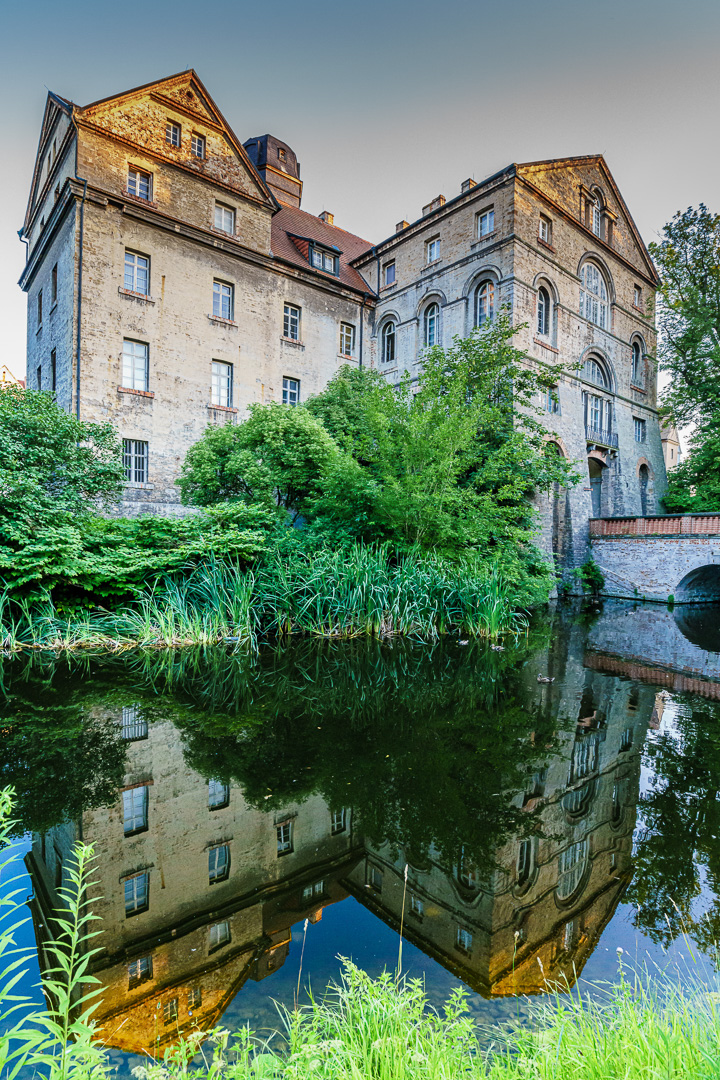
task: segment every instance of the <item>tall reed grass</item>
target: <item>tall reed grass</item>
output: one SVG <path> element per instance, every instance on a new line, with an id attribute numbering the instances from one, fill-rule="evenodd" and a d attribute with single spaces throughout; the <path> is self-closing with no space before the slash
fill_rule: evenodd
<path id="1" fill-rule="evenodd" d="M 520 631 L 527 625 L 515 590 L 496 568 L 474 559 L 456 563 L 431 554 L 416 552 L 395 555 L 385 547 L 356 546 L 348 553 L 325 551 L 311 557 L 296 555 L 286 560 L 276 555 L 252 570 L 242 571 L 238 566 L 211 559 L 180 573 L 162 578 L 141 592 L 133 603 L 113 611 L 96 609 L 63 617 L 47 593 L 33 602 L 15 598 L 6 590 L 0 594 L 0 645 L 6 649 L 95 647 L 168 646 L 230 642 L 253 644 L 263 635 L 306 634 L 328 638 L 411 636 L 430 641 L 453 631 L 463 636 L 495 639 L 503 633 Z"/>

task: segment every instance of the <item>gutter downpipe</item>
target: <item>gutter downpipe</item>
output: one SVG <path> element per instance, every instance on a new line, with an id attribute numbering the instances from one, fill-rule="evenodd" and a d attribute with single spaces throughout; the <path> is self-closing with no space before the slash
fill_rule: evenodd
<path id="1" fill-rule="evenodd" d="M 80 396 L 81 374 L 81 331 L 82 297 L 83 248 L 84 228 L 84 209 L 87 191 L 88 181 L 76 175 L 75 179 L 84 183 L 80 210 L 79 243 L 78 270 L 77 330 L 76 365 L 76 418 L 80 420 Z"/>

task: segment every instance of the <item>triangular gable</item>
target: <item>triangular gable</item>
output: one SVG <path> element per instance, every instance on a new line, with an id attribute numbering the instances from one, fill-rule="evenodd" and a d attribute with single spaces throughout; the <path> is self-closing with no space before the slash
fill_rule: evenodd
<path id="1" fill-rule="evenodd" d="M 24 224 L 24 228 L 27 228 L 40 192 L 40 187 L 45 185 L 41 179 L 42 167 L 52 133 L 55 128 L 58 117 L 63 113 L 71 118 L 73 109 L 72 103 L 49 91 L 47 97 L 35 160 Z"/>
<path id="2" fill-rule="evenodd" d="M 558 159 L 552 159 L 523 163 L 516 166 L 517 175 L 541 192 L 551 201 L 575 219 L 579 219 L 579 189 L 581 185 L 589 190 L 598 185 L 603 192 L 609 207 L 618 219 L 614 230 L 613 247 L 616 253 L 638 268 L 655 283 L 659 285 L 659 278 L 646 246 L 602 154 Z"/>
<path id="3" fill-rule="evenodd" d="M 229 160 L 222 172 L 222 182 L 265 203 L 275 210 L 277 204 L 243 147 L 195 72 L 188 70 L 97 101 L 76 110 L 78 123 L 103 131 L 183 167 L 188 164 L 180 156 L 174 157 L 172 149 L 164 141 L 163 117 L 168 109 L 178 113 L 180 122 L 190 127 L 210 128 L 220 135 L 237 163 L 234 171 Z M 209 179 L 215 178 L 209 168 L 204 171 Z"/>

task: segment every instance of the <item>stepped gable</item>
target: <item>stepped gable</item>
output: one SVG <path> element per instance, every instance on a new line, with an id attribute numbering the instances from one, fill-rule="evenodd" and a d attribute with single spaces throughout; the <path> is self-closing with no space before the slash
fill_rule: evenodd
<path id="1" fill-rule="evenodd" d="M 272 219 L 271 230 L 271 244 L 274 257 L 311 271 L 321 278 L 326 278 L 333 283 L 338 282 L 358 292 L 371 294 L 368 284 L 358 272 L 349 263 L 372 247 L 370 242 L 326 222 L 296 207 L 282 206 Z M 311 267 L 306 252 L 309 239 L 339 252 L 339 278 Z M 304 255 L 301 246 L 306 250 Z"/>

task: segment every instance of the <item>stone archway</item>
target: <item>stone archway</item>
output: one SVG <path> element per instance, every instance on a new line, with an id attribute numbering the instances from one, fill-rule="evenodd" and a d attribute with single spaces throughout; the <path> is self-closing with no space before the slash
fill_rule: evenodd
<path id="1" fill-rule="evenodd" d="M 550 543 L 553 560 L 558 568 L 564 566 L 572 545 L 572 527 L 569 496 L 569 489 L 555 480 L 549 493 L 549 499 L 551 503 L 551 528 Z M 549 440 L 545 447 L 545 453 L 564 458 L 568 457 L 560 440 Z"/>
<path id="2" fill-rule="evenodd" d="M 655 510 L 654 483 L 654 473 L 647 459 L 641 458 L 637 466 L 637 474 L 639 487 L 640 505 L 641 516 L 643 517 L 654 514 Z"/>
<path id="3" fill-rule="evenodd" d="M 674 594 L 675 602 L 680 604 L 689 603 L 720 603 L 720 565 L 714 564 L 699 567 L 689 572 L 679 583 Z"/>

